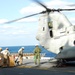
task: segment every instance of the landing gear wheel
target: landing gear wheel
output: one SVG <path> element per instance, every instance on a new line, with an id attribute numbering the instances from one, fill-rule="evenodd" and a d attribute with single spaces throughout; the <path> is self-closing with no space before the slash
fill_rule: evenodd
<path id="1" fill-rule="evenodd" d="M 56 68 L 57 67 L 63 67 L 66 63 L 66 61 L 62 59 L 58 59 L 57 62 Z"/>

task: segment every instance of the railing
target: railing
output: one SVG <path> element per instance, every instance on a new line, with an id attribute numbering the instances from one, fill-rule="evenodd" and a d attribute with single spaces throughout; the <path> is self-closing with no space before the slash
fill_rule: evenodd
<path id="1" fill-rule="evenodd" d="M 34 56 L 34 54 L 32 53 L 23 53 L 23 56 Z M 18 53 L 10 53 L 13 55 L 17 57 L 18 55 Z M 46 53 L 40 53 L 41 56 L 44 57 Z"/>

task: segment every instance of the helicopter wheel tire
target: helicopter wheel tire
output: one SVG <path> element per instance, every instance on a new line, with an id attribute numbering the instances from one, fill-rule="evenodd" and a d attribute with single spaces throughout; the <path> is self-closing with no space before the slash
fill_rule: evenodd
<path id="1" fill-rule="evenodd" d="M 66 61 L 62 59 L 58 59 L 60 60 L 57 60 L 57 64 L 56 67 L 62 67 L 66 66 Z"/>

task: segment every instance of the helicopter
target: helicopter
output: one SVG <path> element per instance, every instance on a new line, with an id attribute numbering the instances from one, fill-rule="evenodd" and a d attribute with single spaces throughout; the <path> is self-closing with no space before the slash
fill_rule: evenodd
<path id="1" fill-rule="evenodd" d="M 32 0 L 37 3 L 46 9 L 46 10 L 41 12 L 26 16 L 21 18 L 6 22 L 3 24 L 10 23 L 26 18 L 41 14 L 40 18 L 39 16 L 39 20 L 38 23 L 39 21 L 38 30 L 36 35 L 36 39 L 39 41 L 40 45 L 49 51 L 54 53 L 57 54 L 55 57 L 59 63 L 58 62 L 58 66 L 61 62 L 61 66 L 64 62 L 65 63 L 69 61 L 75 61 L 75 26 L 71 24 L 71 23 L 66 16 L 62 13 L 60 12 L 63 11 L 70 11 L 75 10 L 75 9 L 51 9 L 46 7 L 41 1 L 37 0 Z"/>

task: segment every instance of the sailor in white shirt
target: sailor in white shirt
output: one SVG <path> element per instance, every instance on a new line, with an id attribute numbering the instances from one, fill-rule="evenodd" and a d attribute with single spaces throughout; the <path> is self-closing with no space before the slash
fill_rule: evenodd
<path id="1" fill-rule="evenodd" d="M 10 53 L 8 48 L 7 48 L 4 50 L 0 52 L 3 54 L 4 58 L 4 63 L 6 63 L 8 67 L 9 61 L 9 59 Z"/>
<path id="2" fill-rule="evenodd" d="M 21 47 L 18 51 L 18 59 L 19 65 L 22 65 L 23 61 L 23 53 L 24 47 Z"/>

